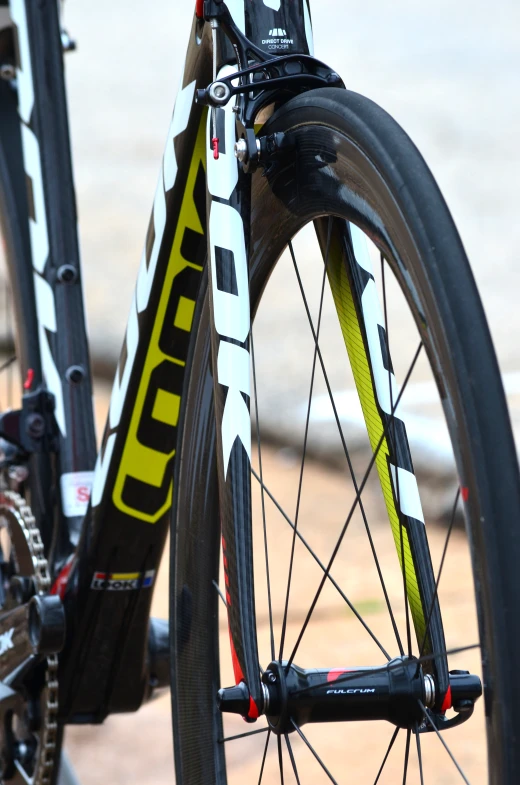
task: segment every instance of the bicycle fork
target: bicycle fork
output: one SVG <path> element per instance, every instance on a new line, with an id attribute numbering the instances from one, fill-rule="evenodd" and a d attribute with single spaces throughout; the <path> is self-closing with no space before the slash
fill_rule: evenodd
<path id="1" fill-rule="evenodd" d="M 251 177 L 240 170 L 235 154 L 236 119 L 232 104 L 228 103 L 224 108 L 217 108 L 208 113 L 207 147 L 208 153 L 207 180 L 208 184 L 209 274 L 212 354 L 223 555 L 227 605 L 233 666 L 236 683 L 246 682 L 249 693 L 248 719 L 255 720 L 265 707 L 259 672 L 252 570 L 251 454 L 250 397 L 250 312 L 248 260 L 249 256 Z M 232 67 L 225 66 L 218 76 L 234 72 Z"/>

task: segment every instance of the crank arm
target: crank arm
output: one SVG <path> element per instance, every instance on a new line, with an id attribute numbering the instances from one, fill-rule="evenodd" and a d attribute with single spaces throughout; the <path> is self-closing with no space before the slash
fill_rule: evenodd
<path id="1" fill-rule="evenodd" d="M 61 599 L 56 595 L 36 595 L 26 603 L 0 614 L 0 681 L 9 684 L 14 678 L 19 676 L 20 668 L 25 671 L 25 665 L 34 659 L 59 652 L 63 648 L 65 637 L 65 616 Z"/>

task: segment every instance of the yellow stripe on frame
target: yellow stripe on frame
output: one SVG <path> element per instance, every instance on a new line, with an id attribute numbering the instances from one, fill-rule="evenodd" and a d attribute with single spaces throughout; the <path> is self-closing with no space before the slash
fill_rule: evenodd
<path id="1" fill-rule="evenodd" d="M 394 498 L 392 479 L 389 466 L 389 450 L 386 438 L 382 439 L 384 431 L 384 425 L 378 409 L 369 360 L 353 297 L 351 286 L 344 266 L 343 255 L 338 237 L 332 235 L 327 270 L 328 278 L 361 405 L 371 446 L 374 453 L 382 440 L 375 462 L 401 568 L 403 570 L 402 551 L 404 555 L 407 594 L 417 638 L 422 641 L 426 625 L 424 611 L 406 528 L 402 527 L 402 549 L 401 545 L 401 528 Z"/>
<path id="2" fill-rule="evenodd" d="M 107 576 L 107 580 L 115 580 L 115 581 L 119 580 L 123 581 L 124 580 L 134 580 L 140 577 L 141 573 L 137 572 L 133 573 L 112 573 Z"/>
<path id="3" fill-rule="evenodd" d="M 184 361 L 170 357 L 162 352 L 159 342 L 174 278 L 188 266 L 200 271 L 202 268 L 184 259 L 181 253 L 182 238 L 187 227 L 198 233 L 203 233 L 193 195 L 200 163 L 205 167 L 206 155 L 205 143 L 206 135 L 206 113 L 203 114 L 196 141 L 173 243 L 150 341 L 126 440 L 113 492 L 113 502 L 116 508 L 134 518 L 153 524 L 162 518 L 171 507 L 173 492 L 173 479 L 171 480 L 164 504 L 153 514 L 147 514 L 126 504 L 123 498 L 123 494 L 126 477 L 132 477 L 153 487 L 161 488 L 170 460 L 175 454 L 175 450 L 167 455 L 142 444 L 138 438 L 138 429 L 153 370 L 165 360 L 184 367 Z M 185 309 L 183 327 L 188 328 L 187 310 Z"/>

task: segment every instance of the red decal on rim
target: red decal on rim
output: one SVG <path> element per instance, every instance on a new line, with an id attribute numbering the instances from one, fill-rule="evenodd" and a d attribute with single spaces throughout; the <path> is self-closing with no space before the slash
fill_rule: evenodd
<path id="1" fill-rule="evenodd" d="M 441 711 L 444 712 L 451 708 L 452 706 L 452 700 L 451 685 L 450 685 L 444 697 L 444 699 L 441 707 Z"/>
<path id="2" fill-rule="evenodd" d="M 232 636 L 231 631 L 229 631 L 231 652 L 232 658 L 233 668 L 235 679 L 235 683 L 238 685 L 240 682 L 245 681 L 243 672 L 242 672 L 241 668 L 235 648 Z"/>
<path id="3" fill-rule="evenodd" d="M 237 685 L 244 681 L 245 684 L 245 678 L 237 655 L 231 631 L 228 624 L 231 653 L 235 683 Z M 228 608 L 231 606 L 231 597 L 228 589 L 229 585 L 229 577 L 227 573 L 228 562 L 225 554 L 226 548 L 226 543 L 224 537 L 222 537 L 222 541 L 223 559 L 225 571 L 224 575 L 226 587 L 226 600 Z M 259 709 L 250 695 L 249 706 L 249 710 L 247 716 L 248 719 L 257 719 L 259 716 Z"/>
<path id="4" fill-rule="evenodd" d="M 203 12 L 204 0 L 196 0 L 196 5 L 195 12 L 197 17 L 199 18 L 203 18 Z"/>
<path id="5" fill-rule="evenodd" d="M 463 501 L 465 502 L 468 500 L 469 496 L 469 488 L 464 486 L 462 486 L 461 489 L 461 493 Z"/>
<path id="6" fill-rule="evenodd" d="M 327 674 L 327 682 L 331 682 L 335 681 L 341 676 L 346 673 L 350 672 L 350 669 L 331 669 Z"/>
<path id="7" fill-rule="evenodd" d="M 249 706 L 248 718 L 251 719 L 257 719 L 259 716 L 259 711 L 257 706 L 252 697 L 250 697 Z"/>
<path id="8" fill-rule="evenodd" d="M 66 588 L 74 561 L 74 554 L 67 561 L 56 578 L 49 594 L 56 594 L 63 600 Z"/>

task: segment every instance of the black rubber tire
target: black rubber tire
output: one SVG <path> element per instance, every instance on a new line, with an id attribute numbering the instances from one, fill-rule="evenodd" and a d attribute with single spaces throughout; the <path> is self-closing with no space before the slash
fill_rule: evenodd
<path id="1" fill-rule="evenodd" d="M 392 269 L 405 287 L 445 402 L 461 483 L 467 487 L 466 518 L 472 553 L 480 623 L 489 754 L 489 783 L 511 785 L 520 781 L 520 681 L 515 654 L 520 651 L 520 583 L 516 577 L 520 558 L 520 485 L 517 459 L 500 375 L 481 303 L 462 244 L 444 201 L 427 166 L 412 142 L 388 114 L 363 96 L 336 88 L 311 91 L 287 103 L 267 124 L 261 133 L 290 132 L 294 149 L 282 155 L 265 178 L 256 173 L 253 184 L 250 283 L 253 314 L 271 270 L 289 239 L 308 221 L 330 214 L 345 218 L 361 227 L 388 256 L 398 260 Z M 214 697 L 219 686 L 217 594 L 211 580 L 218 580 L 219 528 L 208 318 L 209 311 L 205 278 L 197 304 L 180 425 L 171 542 L 172 701 L 177 785 L 221 785 L 226 782 L 223 746 L 216 743 L 222 728 Z"/>

